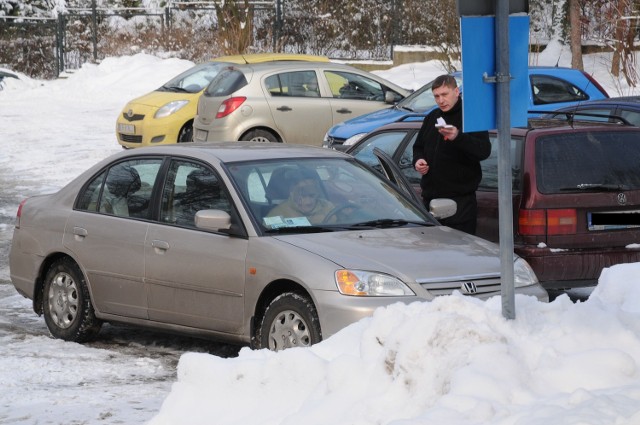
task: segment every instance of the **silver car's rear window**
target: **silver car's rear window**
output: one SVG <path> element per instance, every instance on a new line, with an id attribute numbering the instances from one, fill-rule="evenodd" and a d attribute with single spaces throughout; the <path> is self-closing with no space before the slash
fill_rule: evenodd
<path id="1" fill-rule="evenodd" d="M 235 68 L 228 68 L 221 71 L 211 82 L 204 91 L 204 95 L 213 97 L 224 96 L 228 96 L 240 89 L 248 84 L 244 74 L 239 70 Z"/>

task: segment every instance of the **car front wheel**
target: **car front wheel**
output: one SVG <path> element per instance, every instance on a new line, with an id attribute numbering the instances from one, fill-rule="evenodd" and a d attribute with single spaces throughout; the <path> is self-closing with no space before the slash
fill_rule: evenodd
<path id="1" fill-rule="evenodd" d="M 65 258 L 53 263 L 47 273 L 44 288 L 43 306 L 45 322 L 52 336 L 68 341 L 85 342 L 94 339 L 101 327 L 101 322 L 96 318 L 84 276 L 78 266 L 71 259 Z"/>
<path id="2" fill-rule="evenodd" d="M 277 351 L 293 347 L 308 347 L 322 340 L 321 332 L 317 312 L 313 303 L 307 296 L 297 292 L 288 292 L 280 295 L 271 302 L 265 311 L 262 322 L 257 331 L 257 348 L 268 348 L 273 351 Z"/>

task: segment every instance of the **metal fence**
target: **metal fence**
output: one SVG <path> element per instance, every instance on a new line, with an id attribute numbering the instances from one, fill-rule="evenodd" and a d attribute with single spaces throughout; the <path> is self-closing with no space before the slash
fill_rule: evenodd
<path id="1" fill-rule="evenodd" d="M 94 0 L 94 6 L 87 8 L 71 8 L 53 18 L 0 17 L 0 64 L 34 77 L 43 78 L 54 78 L 64 71 L 77 69 L 87 62 L 96 63 L 108 56 L 118 56 L 143 52 L 152 54 L 170 52 L 174 56 L 199 62 L 224 54 L 221 47 L 220 32 L 226 29 L 226 23 L 218 25 L 215 3 L 195 2 L 170 2 L 168 6 L 154 12 L 141 8 L 101 9 L 95 6 Z M 322 19 L 295 8 L 283 0 L 249 1 L 252 30 L 252 48 L 258 51 L 278 51 L 330 55 L 335 58 L 356 59 L 390 59 L 393 53 L 392 48 L 398 37 L 399 12 L 405 0 L 379 0 L 371 3 L 370 9 L 385 7 L 378 12 L 380 17 L 391 11 L 391 19 L 379 19 L 377 24 L 366 26 L 370 39 L 361 46 L 345 39 L 345 34 L 321 32 L 327 24 Z M 334 27 L 346 32 L 353 28 L 344 28 L 341 22 L 333 22 Z"/>

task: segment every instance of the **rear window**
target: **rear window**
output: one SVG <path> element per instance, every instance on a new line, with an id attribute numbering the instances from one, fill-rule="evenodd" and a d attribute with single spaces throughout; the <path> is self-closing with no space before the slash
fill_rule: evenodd
<path id="1" fill-rule="evenodd" d="M 247 85 L 248 83 L 243 73 L 237 69 L 233 68 L 228 68 L 221 71 L 211 82 L 207 87 L 204 93 L 205 96 L 217 97 L 222 96 L 229 96 L 241 88 Z"/>
<path id="2" fill-rule="evenodd" d="M 640 162 L 640 132 L 593 132 L 581 131 L 581 132 L 557 134 L 539 137 L 536 142 L 536 151 L 535 155 L 538 191 L 547 194 L 572 192 L 634 190 L 640 189 L 640 174 L 637 169 Z"/>
<path id="3" fill-rule="evenodd" d="M 581 101 L 589 99 L 589 96 L 582 90 L 573 84 L 565 80 L 545 75 L 530 75 L 533 97 L 533 103 L 536 105 Z"/>

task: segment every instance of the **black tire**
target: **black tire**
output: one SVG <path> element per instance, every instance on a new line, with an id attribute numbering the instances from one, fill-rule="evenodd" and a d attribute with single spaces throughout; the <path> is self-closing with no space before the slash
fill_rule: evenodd
<path id="1" fill-rule="evenodd" d="M 272 132 L 265 130 L 260 129 L 256 129 L 250 131 L 241 137 L 241 141 L 263 142 L 278 143 L 280 142 L 276 136 Z"/>
<path id="2" fill-rule="evenodd" d="M 178 135 L 177 142 L 178 143 L 185 143 L 192 142 L 193 140 L 193 121 L 189 121 L 182 127 Z"/>
<path id="3" fill-rule="evenodd" d="M 274 351 L 278 351 L 293 347 L 307 347 L 322 341 L 322 336 L 317 311 L 313 303 L 307 296 L 297 292 L 286 292 L 275 298 L 268 306 L 263 316 L 261 323 L 256 332 L 256 349 L 267 348 Z"/>
<path id="4" fill-rule="evenodd" d="M 75 262 L 68 258 L 63 258 L 53 263 L 47 272 L 43 290 L 43 308 L 45 322 L 52 336 L 68 341 L 79 342 L 86 342 L 95 338 L 99 332 L 102 322 L 96 318 L 84 276 Z"/>

